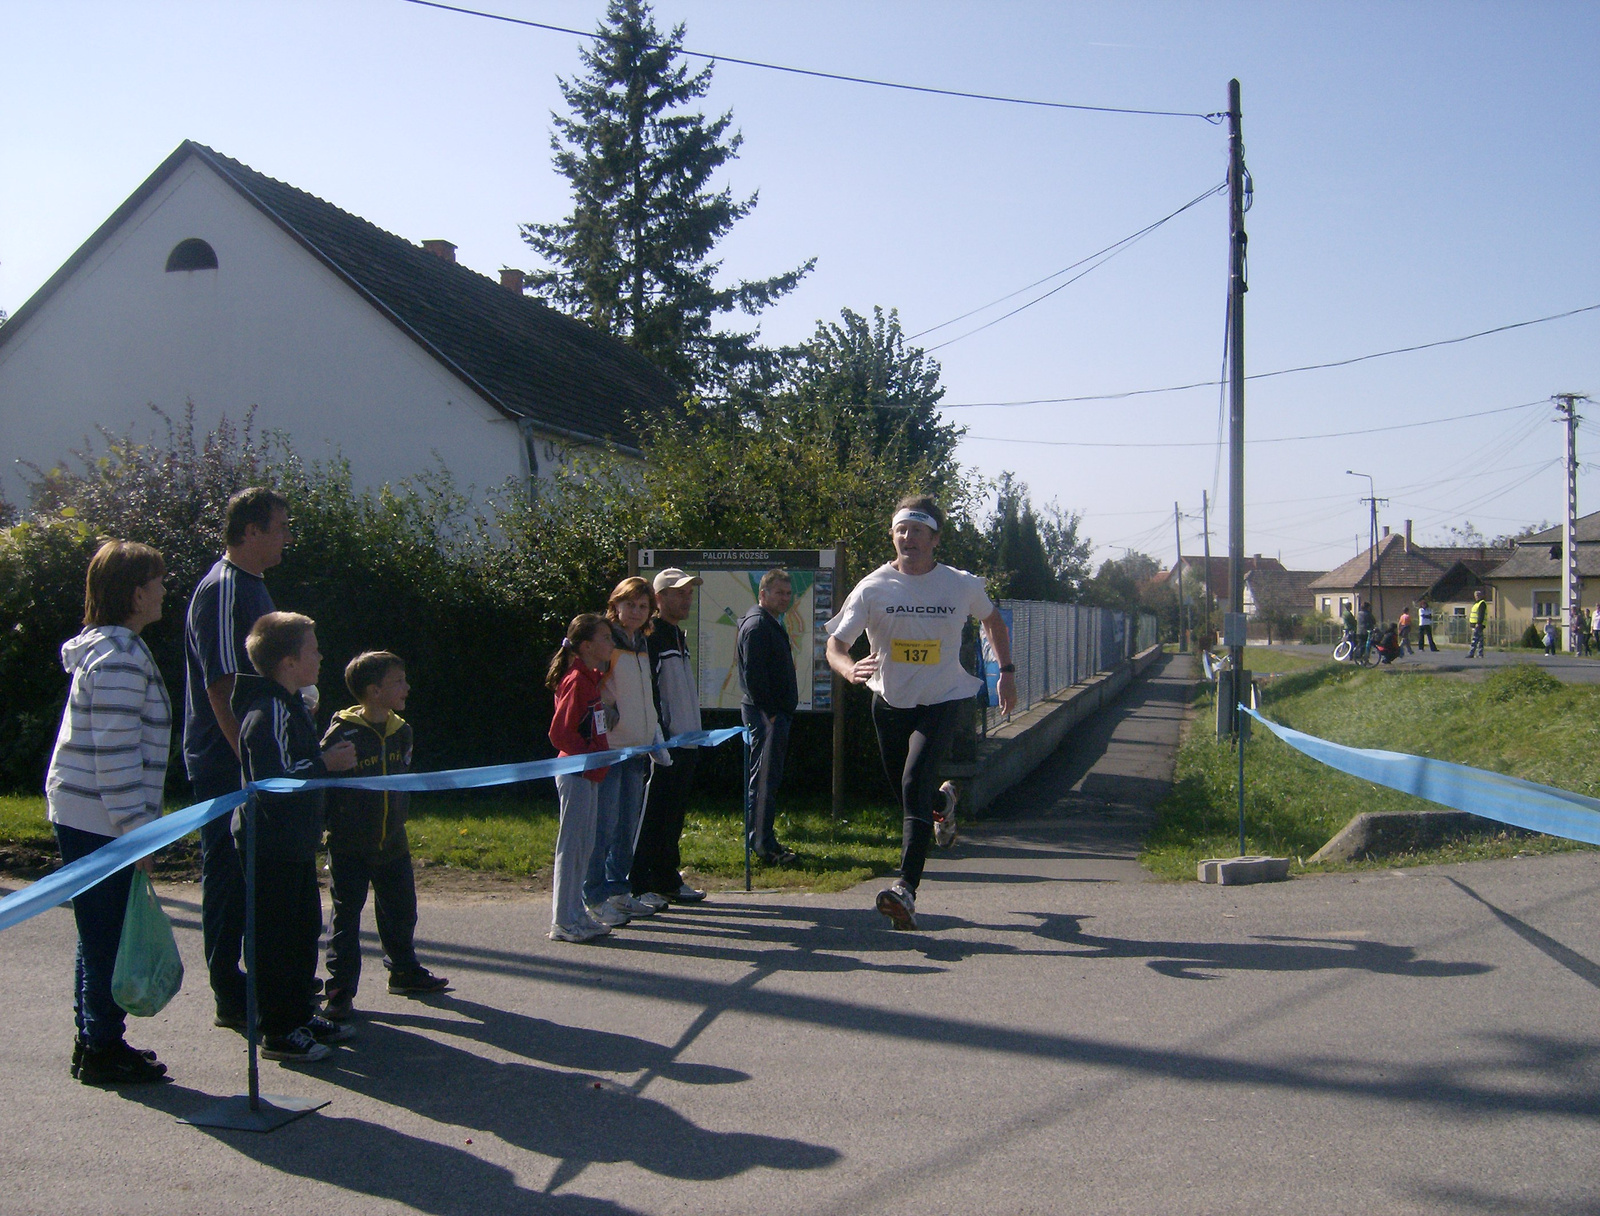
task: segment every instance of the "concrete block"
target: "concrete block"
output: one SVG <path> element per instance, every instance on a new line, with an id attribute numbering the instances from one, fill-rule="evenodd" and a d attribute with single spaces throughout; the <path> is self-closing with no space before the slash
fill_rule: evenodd
<path id="1" fill-rule="evenodd" d="M 1522 835 L 1522 830 L 1458 810 L 1421 810 L 1417 811 L 1369 812 L 1356 815 L 1326 844 L 1308 859 L 1307 864 L 1359 860 L 1430 848 L 1475 831 L 1505 831 Z"/>
<path id="2" fill-rule="evenodd" d="M 1197 867 L 1197 880 L 1203 883 L 1213 883 L 1221 885 L 1242 885 L 1286 880 L 1289 872 L 1289 859 L 1266 856 L 1242 856 L 1233 858 L 1202 860 Z"/>

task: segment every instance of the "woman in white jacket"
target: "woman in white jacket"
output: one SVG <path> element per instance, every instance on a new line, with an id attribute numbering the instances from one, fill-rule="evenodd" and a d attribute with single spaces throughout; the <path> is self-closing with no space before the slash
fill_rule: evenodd
<path id="1" fill-rule="evenodd" d="M 595 843 L 582 893 L 593 917 L 611 928 L 627 923 L 630 918 L 651 916 L 666 904 L 654 894 L 636 898 L 631 892 L 630 874 L 641 818 L 645 782 L 652 758 L 639 756 L 610 766 L 599 792 Z M 655 607 L 653 588 L 644 578 L 629 577 L 613 590 L 606 611 L 615 647 L 602 694 L 617 717 L 607 728 L 608 744 L 614 748 L 648 745 L 661 740 L 652 672 L 646 641 Z"/>
<path id="2" fill-rule="evenodd" d="M 64 864 L 90 854 L 125 833 L 160 816 L 171 729 L 171 707 L 164 680 L 139 632 L 162 616 L 165 564 L 159 552 L 143 544 L 107 541 L 90 561 L 86 580 L 84 629 L 61 647 L 63 667 L 71 676 L 71 686 L 46 780 L 47 809 Z M 151 1082 L 164 1079 L 166 1069 L 151 1052 L 133 1049 L 124 1041 L 125 1013 L 111 997 L 111 983 L 132 876 L 128 866 L 73 899 L 78 936 L 74 994 L 77 1030 L 70 1073 L 86 1084 Z M 133 864 L 149 873 L 149 858 Z"/>

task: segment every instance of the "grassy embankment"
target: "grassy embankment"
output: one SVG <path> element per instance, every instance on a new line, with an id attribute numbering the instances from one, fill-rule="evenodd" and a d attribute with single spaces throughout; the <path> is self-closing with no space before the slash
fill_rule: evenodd
<path id="1" fill-rule="evenodd" d="M 1593 724 L 1600 711 L 1600 688 L 1564 685 L 1530 664 L 1497 670 L 1481 683 L 1401 671 L 1361 670 L 1275 651 L 1250 651 L 1246 662 L 1253 673 L 1275 672 L 1263 688 L 1263 712 L 1285 725 L 1351 746 L 1382 748 L 1459 762 L 1600 797 L 1600 753 Z M 1437 809 L 1437 805 L 1335 772 L 1295 751 L 1258 727 L 1246 750 L 1246 851 L 1293 857 L 1296 870 L 1356 814 L 1365 811 Z M 1159 876 L 1193 879 L 1197 860 L 1237 852 L 1237 754 L 1213 735 L 1214 692 L 1204 687 L 1180 749 L 1174 785 L 1140 859 Z M 1415 865 L 1587 847 L 1556 838 L 1488 831 L 1439 848 L 1364 864 Z"/>
<path id="2" fill-rule="evenodd" d="M 413 855 L 421 865 L 548 878 L 558 823 L 554 800 L 503 795 L 491 797 L 439 794 L 416 796 L 408 828 Z M 777 824 L 777 836 L 800 855 L 800 862 L 789 868 L 754 867 L 755 885 L 833 891 L 892 871 L 898 866 L 901 824 L 887 805 L 853 807 L 836 824 L 825 806 L 792 802 Z M 706 800 L 688 814 L 682 844 L 684 866 L 699 880 L 724 888 L 743 881 L 742 817 L 738 804 L 720 805 Z M 42 796 L 0 796 L 0 846 L 13 845 L 55 853 Z M 196 854 L 186 859 L 193 869 L 198 865 Z"/>

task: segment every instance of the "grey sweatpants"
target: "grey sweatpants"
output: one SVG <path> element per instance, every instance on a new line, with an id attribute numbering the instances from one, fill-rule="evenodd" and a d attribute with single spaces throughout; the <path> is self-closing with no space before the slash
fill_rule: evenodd
<path id="1" fill-rule="evenodd" d="M 582 886 L 594 847 L 599 785 L 581 773 L 559 775 L 556 779 L 560 809 L 560 814 L 553 869 L 552 919 L 554 924 L 568 928 L 581 924 L 585 916 Z"/>

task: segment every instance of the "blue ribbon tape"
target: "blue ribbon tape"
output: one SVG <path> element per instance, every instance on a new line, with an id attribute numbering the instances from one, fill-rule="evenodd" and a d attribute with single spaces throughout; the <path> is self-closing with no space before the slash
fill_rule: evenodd
<path id="1" fill-rule="evenodd" d="M 405 791 L 446 791 L 516 783 L 591 770 L 667 748 L 718 745 L 747 731 L 743 726 L 684 733 L 663 743 L 546 760 L 466 769 L 366 778 L 266 779 L 229 794 L 181 809 L 112 839 L 109 844 L 0 900 L 0 932 L 78 895 L 124 867 L 171 844 L 244 803 L 252 790 L 279 794 L 326 787 Z"/>
<path id="2" fill-rule="evenodd" d="M 1496 821 L 1550 835 L 1600 845 L 1600 801 L 1573 792 L 1451 762 L 1383 750 L 1348 747 L 1280 725 L 1242 704 L 1239 708 L 1264 725 L 1283 742 L 1323 764 L 1355 777 Z"/>

